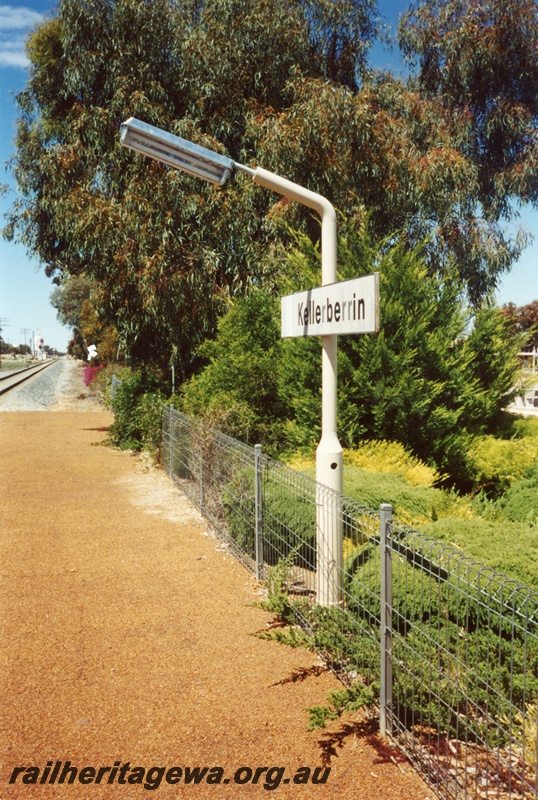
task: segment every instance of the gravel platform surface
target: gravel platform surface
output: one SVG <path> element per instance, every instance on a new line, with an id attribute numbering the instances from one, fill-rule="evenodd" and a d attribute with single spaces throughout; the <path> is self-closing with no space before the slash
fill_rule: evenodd
<path id="1" fill-rule="evenodd" d="M 205 800 L 337 798 L 349 800 L 433 800 L 433 795 L 399 753 L 381 742 L 370 722 L 359 714 L 348 715 L 322 731 L 308 732 L 308 706 L 325 704 L 328 691 L 342 687 L 313 654 L 254 636 L 275 624 L 271 615 L 254 605 L 261 593 L 253 578 L 227 554 L 187 499 L 172 487 L 165 475 L 132 455 L 101 445 L 112 416 L 103 410 L 75 411 L 77 394 L 82 394 L 80 365 L 71 373 L 71 387 L 54 413 L 8 412 L 0 414 L 1 557 L 0 610 L 2 642 L 1 691 L 0 797 L 87 800 L 106 798 L 201 798 Z M 299 768 L 331 767 L 325 783 L 304 785 L 294 781 Z M 200 783 L 186 783 L 187 769 L 208 768 Z"/>
<path id="2" fill-rule="evenodd" d="M 78 411 L 99 410 L 101 407 L 98 400 L 84 384 L 82 376 L 84 368 L 82 362 L 67 358 L 63 358 L 0 397 L 0 411 L 44 411 L 71 410 Z"/>

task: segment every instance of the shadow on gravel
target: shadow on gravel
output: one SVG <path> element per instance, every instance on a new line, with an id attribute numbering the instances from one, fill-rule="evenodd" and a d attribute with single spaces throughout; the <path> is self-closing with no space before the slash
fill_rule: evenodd
<path id="1" fill-rule="evenodd" d="M 302 682 L 310 677 L 318 677 L 328 672 L 328 668 L 323 665 L 312 665 L 314 666 L 301 668 L 295 670 L 287 677 L 271 685 L 272 686 L 277 686 L 292 683 Z"/>
<path id="2" fill-rule="evenodd" d="M 404 753 L 399 748 L 390 745 L 387 741 L 382 739 L 379 735 L 373 734 L 366 738 L 367 743 L 377 751 L 378 757 L 374 759 L 374 764 L 394 762 L 392 763 L 406 763 L 408 760 Z"/>
<path id="3" fill-rule="evenodd" d="M 80 430 L 88 431 L 107 432 L 110 430 L 110 426 L 105 426 L 103 427 L 99 427 L 83 428 Z"/>
<path id="4" fill-rule="evenodd" d="M 322 754 L 321 759 L 323 766 L 330 766 L 332 759 L 339 756 L 338 750 L 341 750 L 349 737 L 358 737 L 363 738 L 368 742 L 375 746 L 374 741 L 378 739 L 375 735 L 378 729 L 378 721 L 374 719 L 359 722 L 349 723 L 344 723 L 338 730 L 325 733 L 318 742 Z"/>

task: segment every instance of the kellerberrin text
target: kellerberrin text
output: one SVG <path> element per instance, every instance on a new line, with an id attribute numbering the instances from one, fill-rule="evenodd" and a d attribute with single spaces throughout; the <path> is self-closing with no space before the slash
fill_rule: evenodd
<path id="1" fill-rule="evenodd" d="M 281 298 L 281 337 L 293 337 L 372 333 L 379 331 L 379 273 L 369 275 L 320 287 L 286 296 Z"/>

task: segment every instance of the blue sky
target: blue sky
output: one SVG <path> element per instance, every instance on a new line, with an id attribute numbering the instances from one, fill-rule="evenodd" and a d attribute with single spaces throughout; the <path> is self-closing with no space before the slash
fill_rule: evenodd
<path id="1" fill-rule="evenodd" d="M 4 338 L 12 343 L 18 344 L 24 340 L 21 331 L 25 328 L 40 332 L 46 344 L 61 350 L 66 348 L 71 332 L 59 323 L 49 300 L 53 286 L 38 262 L 27 255 L 24 247 L 0 239 L 0 318 L 9 320 L 3 331 Z M 9 171 L 3 167 L 12 154 L 16 114 L 13 98 L 23 87 L 27 78 L 24 39 L 45 14 L 52 12 L 56 4 L 50 0 L 27 0 L 27 2 L 0 5 L 0 182 L 11 186 L 8 194 L 0 199 L 0 224 L 4 224 L 1 219 L 16 197 L 16 188 Z M 538 211 L 529 210 L 522 211 L 520 223 L 534 235 L 535 239 L 500 285 L 497 297 L 498 303 L 512 302 L 520 306 L 538 299 Z M 379 10 L 389 24 L 394 24 L 408 5 L 408 0 L 379 0 Z M 377 45 L 371 56 L 375 66 L 385 66 L 390 69 L 398 69 L 398 55 Z"/>

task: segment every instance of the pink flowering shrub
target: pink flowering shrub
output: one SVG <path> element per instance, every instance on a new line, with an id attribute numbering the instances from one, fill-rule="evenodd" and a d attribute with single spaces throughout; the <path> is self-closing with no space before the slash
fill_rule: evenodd
<path id="1" fill-rule="evenodd" d="M 103 365 L 99 365 L 95 366 L 85 365 L 83 377 L 85 386 L 89 386 L 92 382 L 96 376 L 99 371 L 103 369 Z"/>

